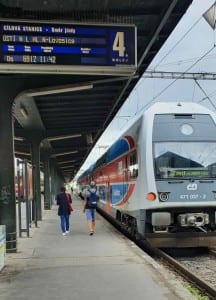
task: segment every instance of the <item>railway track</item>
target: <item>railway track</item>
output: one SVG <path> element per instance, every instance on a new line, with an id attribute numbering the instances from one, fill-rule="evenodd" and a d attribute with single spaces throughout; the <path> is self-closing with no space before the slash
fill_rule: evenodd
<path id="1" fill-rule="evenodd" d="M 203 294 L 204 294 L 210 298 L 208 299 L 216 299 L 216 283 L 214 287 L 207 278 L 207 280 L 203 279 L 203 277 L 208 278 L 211 276 L 215 276 L 215 270 L 210 270 L 213 272 L 206 272 L 206 276 L 201 276 L 200 272 L 195 272 L 195 268 L 188 268 L 185 263 L 174 258 L 163 251 L 159 249 L 155 249 L 155 253 L 157 257 L 162 258 L 165 263 L 172 267 L 172 270 L 177 272 L 179 274 L 194 286 Z M 204 260 L 202 260 L 202 268 L 204 271 L 205 267 Z M 190 261 L 190 266 L 191 264 L 191 259 Z"/>
<path id="2" fill-rule="evenodd" d="M 216 279 L 215 280 L 215 284 L 213 287 L 209 278 L 212 277 L 216 278 L 216 264 L 216 260 L 214 259 L 215 268 L 212 268 L 211 273 L 207 272 L 206 271 L 208 279 L 206 280 L 200 277 L 200 272 L 195 272 L 193 268 L 187 268 L 185 263 L 179 261 L 168 254 L 164 251 L 158 248 L 154 248 L 149 244 L 143 241 L 134 240 L 134 238 L 128 231 L 112 218 L 111 218 L 105 214 L 100 210 L 98 212 L 123 234 L 132 241 L 139 247 L 151 256 L 155 258 L 163 260 L 163 264 L 168 265 L 172 270 L 172 271 L 177 273 L 198 290 L 199 290 L 201 294 L 208 296 L 209 299 L 214 300 L 216 299 Z M 210 255 L 216 257 L 216 249 L 208 249 L 208 253 L 206 255 Z M 203 266 L 201 268 L 205 269 L 204 262 L 202 261 Z M 192 259 L 190 260 L 191 264 L 192 264 Z"/>
<path id="3" fill-rule="evenodd" d="M 189 267 L 186 267 L 187 263 L 185 263 L 176 259 L 161 249 L 152 247 L 150 244 L 143 241 L 135 241 L 134 238 L 128 231 L 112 218 L 111 218 L 105 214 L 100 210 L 98 212 L 122 233 L 135 243 L 139 247 L 147 253 L 154 258 L 161 259 L 164 265 L 165 264 L 171 268 L 173 272 L 176 272 L 188 282 L 198 290 L 199 290 L 201 294 L 208 296 L 209 299 L 214 300 L 216 299 L 216 259 L 214 259 L 214 264 L 215 268 L 211 268 L 211 272 L 206 272 L 206 278 L 215 277 L 215 283 L 213 286 L 209 279 L 206 280 L 202 278 L 200 272 L 195 272 L 194 268 L 190 267 L 193 263 L 193 259 L 188 259 L 189 263 Z M 214 250 L 209 249 L 206 255 L 216 257 L 216 249 Z M 201 263 L 202 265 L 202 269 L 204 269 L 204 259 Z M 210 270 L 209 267 L 208 271 Z"/>

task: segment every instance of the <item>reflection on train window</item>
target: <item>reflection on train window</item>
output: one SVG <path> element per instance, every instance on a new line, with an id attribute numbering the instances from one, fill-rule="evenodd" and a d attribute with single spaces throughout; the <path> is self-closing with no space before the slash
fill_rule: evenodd
<path id="1" fill-rule="evenodd" d="M 138 168 L 137 157 L 136 153 L 134 153 L 130 155 L 130 161 L 129 165 L 130 177 L 132 178 L 136 178 L 138 175 Z"/>
<path id="2" fill-rule="evenodd" d="M 158 179 L 173 178 L 184 178 L 188 179 L 195 178 L 216 178 L 216 143 L 212 142 L 165 142 L 161 143 L 154 143 L 154 158 L 156 178 Z"/>

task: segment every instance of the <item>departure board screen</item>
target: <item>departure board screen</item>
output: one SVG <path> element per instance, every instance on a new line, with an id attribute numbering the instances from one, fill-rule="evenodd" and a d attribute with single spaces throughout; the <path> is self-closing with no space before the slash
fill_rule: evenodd
<path id="1" fill-rule="evenodd" d="M 33 66 L 48 66 L 52 66 L 57 70 L 61 70 L 60 65 L 63 69 L 67 66 L 98 67 L 104 68 L 105 67 L 114 67 L 131 70 L 136 69 L 136 27 L 131 25 L 125 26 L 121 26 L 78 24 L 73 24 L 67 23 L 63 24 L 57 23 L 14 21 L 0 21 L 0 41 L 1 45 L 0 50 L 0 70 L 4 65 L 11 66 L 15 69 L 19 69 L 18 65 L 22 65 L 22 69 L 29 66 L 33 71 Z"/>

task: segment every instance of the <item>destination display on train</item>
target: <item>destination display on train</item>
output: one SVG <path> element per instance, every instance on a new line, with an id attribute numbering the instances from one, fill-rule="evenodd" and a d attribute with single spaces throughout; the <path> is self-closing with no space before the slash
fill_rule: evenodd
<path id="1" fill-rule="evenodd" d="M 171 177 L 205 177 L 209 176 L 209 171 L 207 170 L 172 170 L 171 172 L 170 170 L 168 176 Z"/>
<path id="2" fill-rule="evenodd" d="M 0 64 L 14 65 L 18 64 L 25 65 L 67 66 L 106 67 L 122 67 L 135 69 L 136 65 L 136 27 L 131 25 L 125 26 L 94 25 L 84 24 L 72 24 L 46 23 L 18 21 L 16 22 L 0 21 Z"/>

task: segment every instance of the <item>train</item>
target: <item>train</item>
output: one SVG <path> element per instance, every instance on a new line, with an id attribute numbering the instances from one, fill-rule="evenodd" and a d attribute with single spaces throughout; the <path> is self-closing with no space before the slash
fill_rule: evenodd
<path id="1" fill-rule="evenodd" d="M 216 244 L 216 114 L 206 107 L 194 102 L 158 102 L 150 106 L 135 120 L 131 124 L 119 138 L 99 159 L 80 175 L 77 182 L 80 190 L 88 186 L 90 180 L 95 180 L 99 194 L 98 209 L 124 227 L 137 240 L 142 240 L 154 247 L 166 248 L 171 247 L 208 247 Z"/>

